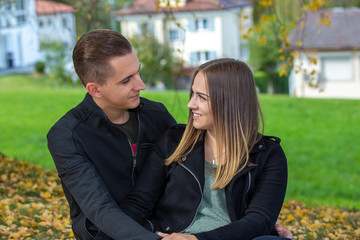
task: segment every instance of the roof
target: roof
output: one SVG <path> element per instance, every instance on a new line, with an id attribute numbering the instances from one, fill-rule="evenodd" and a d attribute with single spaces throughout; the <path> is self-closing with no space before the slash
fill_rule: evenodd
<path id="1" fill-rule="evenodd" d="M 175 7 L 171 7 L 171 12 L 186 12 L 203 11 L 207 11 L 222 10 L 234 8 L 239 8 L 251 5 L 250 1 L 246 0 L 187 0 L 184 6 Z M 163 7 L 157 8 L 157 4 L 158 0 L 136 0 L 131 4 L 126 6 L 113 14 L 116 16 L 120 16 L 140 14 L 154 14 L 168 10 L 168 7 Z"/>
<path id="2" fill-rule="evenodd" d="M 42 15 L 59 13 L 74 12 L 74 8 L 71 6 L 66 4 L 50 1 L 40 0 L 36 0 L 36 11 L 37 15 Z"/>
<path id="3" fill-rule="evenodd" d="M 289 37 L 290 45 L 289 50 L 341 50 L 360 49 L 360 23 L 360 9 L 358 8 L 345 9 L 341 8 L 333 8 L 335 9 L 321 10 L 315 13 L 309 12 L 304 18 L 293 30 Z M 325 20 L 325 24 L 319 23 L 319 19 Z M 330 21 L 328 25 L 326 23 L 326 15 Z M 303 42 L 301 46 L 296 45 L 299 41 Z"/>

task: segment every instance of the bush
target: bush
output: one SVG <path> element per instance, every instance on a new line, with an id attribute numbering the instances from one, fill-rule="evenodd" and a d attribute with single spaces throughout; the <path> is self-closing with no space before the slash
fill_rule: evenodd
<path id="1" fill-rule="evenodd" d="M 270 81 L 270 77 L 268 73 L 264 71 L 255 71 L 253 74 L 256 86 L 258 87 L 261 93 L 266 93 L 267 91 L 268 84 Z"/>
<path id="2" fill-rule="evenodd" d="M 37 61 L 35 64 L 35 69 L 37 73 L 39 73 L 43 74 L 45 69 L 45 65 L 44 62 L 40 61 Z"/>

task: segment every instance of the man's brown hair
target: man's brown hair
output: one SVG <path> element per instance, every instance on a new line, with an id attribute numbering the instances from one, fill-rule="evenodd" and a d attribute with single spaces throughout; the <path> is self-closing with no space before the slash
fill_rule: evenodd
<path id="1" fill-rule="evenodd" d="M 87 83 L 92 82 L 98 83 L 99 85 L 105 84 L 107 78 L 113 74 L 113 69 L 109 64 L 109 60 L 114 57 L 123 56 L 132 52 L 132 44 L 122 35 L 115 31 L 104 29 L 99 30 L 93 30 L 86 33 L 77 42 L 73 51 L 73 61 L 75 70 L 83 85 L 86 86 Z"/>

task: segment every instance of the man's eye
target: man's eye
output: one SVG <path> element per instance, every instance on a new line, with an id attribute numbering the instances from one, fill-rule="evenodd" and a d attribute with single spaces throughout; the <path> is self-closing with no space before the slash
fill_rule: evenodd
<path id="1" fill-rule="evenodd" d="M 120 83 L 124 84 L 128 83 L 130 80 L 130 78 L 127 78 L 125 79 Z"/>

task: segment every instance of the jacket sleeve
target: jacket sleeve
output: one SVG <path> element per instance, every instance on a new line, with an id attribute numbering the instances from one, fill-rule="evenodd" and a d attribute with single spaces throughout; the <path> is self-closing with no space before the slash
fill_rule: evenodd
<path id="1" fill-rule="evenodd" d="M 199 233 L 194 235 L 200 240 L 211 240 L 215 239 L 230 240 L 243 239 L 241 240 L 252 239 L 258 236 L 268 235 L 275 224 L 281 209 L 285 196 L 287 181 L 287 161 L 284 153 L 279 143 L 273 143 L 269 152 L 261 152 L 266 156 L 259 156 L 264 159 L 265 164 L 261 170 L 258 170 L 255 182 L 255 188 L 249 196 L 249 203 L 245 211 L 245 216 L 240 219 L 222 227 L 206 232 Z"/>
<path id="2" fill-rule="evenodd" d="M 146 230 L 122 211 L 110 194 L 93 165 L 87 157 L 86 153 L 81 151 L 81 147 L 80 140 L 72 133 L 71 129 L 65 126 L 57 124 L 50 131 L 47 136 L 48 140 L 48 146 L 54 161 L 63 185 L 70 193 L 76 203 L 71 203 L 79 205 L 84 215 L 104 233 L 114 239 L 158 239 L 157 235 Z"/>
<path id="3" fill-rule="evenodd" d="M 126 214 L 130 216 L 138 222 L 142 224 L 146 223 L 145 219 L 149 218 L 157 204 L 158 201 L 164 192 L 167 180 L 166 179 L 166 167 L 164 164 L 164 158 L 160 152 L 154 149 L 150 155 L 132 191 L 128 194 L 124 200 L 120 205 Z"/>

